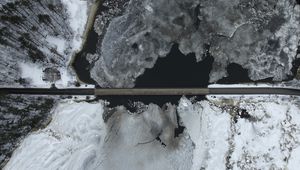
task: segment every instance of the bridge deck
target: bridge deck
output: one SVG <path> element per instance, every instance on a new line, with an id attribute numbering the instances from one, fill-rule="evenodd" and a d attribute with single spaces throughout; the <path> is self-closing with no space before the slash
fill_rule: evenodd
<path id="1" fill-rule="evenodd" d="M 219 95 L 270 95 L 274 94 L 281 95 L 291 95 L 300 96 L 300 89 L 287 88 L 259 87 L 250 87 L 244 88 L 239 88 L 103 88 L 99 89 L 87 88 L 68 88 L 64 89 L 48 88 L 0 88 L 0 94 L 16 94 L 39 95 L 85 95 L 108 96 L 135 96 L 133 95 L 140 96 L 169 96 L 174 96 L 179 95 L 177 96 L 186 95 Z"/>

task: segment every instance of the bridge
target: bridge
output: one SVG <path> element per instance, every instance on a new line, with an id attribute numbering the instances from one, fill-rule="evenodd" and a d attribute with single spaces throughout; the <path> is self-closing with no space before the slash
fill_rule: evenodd
<path id="1" fill-rule="evenodd" d="M 35 95 L 84 95 L 107 96 L 176 96 L 189 95 L 193 96 L 208 95 L 283 95 L 300 96 L 300 89 L 295 88 L 275 87 L 239 87 L 235 88 L 227 87 L 223 88 L 213 87 L 207 88 L 65 88 L 61 89 L 53 88 L 0 88 L 0 94 L 3 95 L 12 94 Z"/>

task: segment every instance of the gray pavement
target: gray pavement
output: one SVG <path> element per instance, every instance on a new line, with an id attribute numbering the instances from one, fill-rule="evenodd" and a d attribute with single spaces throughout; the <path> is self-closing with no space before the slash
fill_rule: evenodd
<path id="1" fill-rule="evenodd" d="M 63 89 L 49 88 L 0 88 L 0 94 L 4 95 L 5 94 L 14 94 L 37 95 L 85 95 L 108 96 L 166 96 L 196 95 L 194 96 L 201 95 L 287 95 L 300 96 L 300 89 L 293 88 L 275 87 L 233 87 L 231 88 L 129 88 L 131 89 L 125 88 L 103 88 L 99 89 L 87 88 L 67 88 Z"/>

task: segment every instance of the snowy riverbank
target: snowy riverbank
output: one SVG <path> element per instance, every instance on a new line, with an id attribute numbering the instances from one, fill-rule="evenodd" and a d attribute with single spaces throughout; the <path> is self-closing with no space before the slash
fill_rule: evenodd
<path id="1" fill-rule="evenodd" d="M 140 105 L 138 113 L 131 113 L 121 106 L 113 109 L 106 108 L 103 102 L 88 103 L 84 102 L 76 102 L 69 100 L 62 101 L 54 110 L 53 120 L 47 128 L 31 134 L 22 142 L 5 168 L 6 170 L 15 169 L 99 169 L 197 169 L 203 167 L 207 169 L 224 169 L 228 168 L 239 169 L 249 169 L 253 168 L 266 169 L 271 167 L 277 169 L 283 168 L 296 169 L 300 163 L 297 158 L 299 153 L 300 123 L 296 120 L 300 120 L 299 98 L 282 96 L 247 97 L 243 96 L 221 97 L 209 96 L 207 101 L 194 102 L 183 97 L 180 101 L 178 106 L 171 105 L 161 108 L 155 105 Z M 178 137 L 174 137 L 174 130 L 178 126 L 176 114 L 180 115 L 180 124 L 186 128 Z"/>

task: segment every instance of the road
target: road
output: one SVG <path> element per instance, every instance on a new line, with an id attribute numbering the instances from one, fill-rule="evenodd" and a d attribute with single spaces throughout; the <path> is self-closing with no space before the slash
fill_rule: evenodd
<path id="1" fill-rule="evenodd" d="M 196 95 L 194 96 L 201 95 L 287 95 L 300 96 L 300 89 L 272 87 L 250 87 L 244 88 L 239 88 L 130 88 L 132 89 L 124 88 L 120 89 L 114 88 L 103 88 L 99 89 L 87 88 L 68 88 L 64 89 L 48 88 L 0 88 L 0 94 L 15 94 L 38 95 L 85 95 L 108 96 L 166 96 Z"/>

